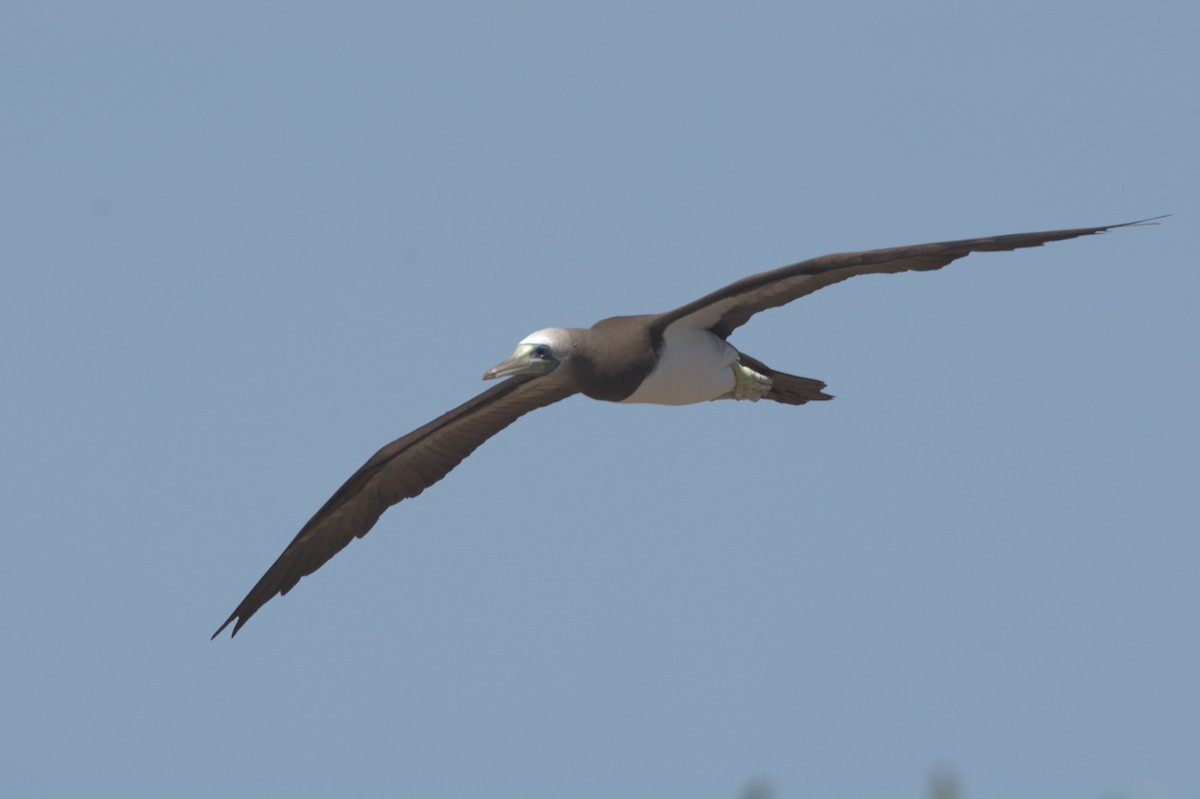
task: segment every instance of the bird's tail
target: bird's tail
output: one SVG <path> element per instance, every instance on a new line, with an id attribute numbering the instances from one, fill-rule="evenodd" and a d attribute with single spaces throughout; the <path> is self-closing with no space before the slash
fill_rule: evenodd
<path id="1" fill-rule="evenodd" d="M 797 405 L 812 401 L 830 400 L 834 396 L 824 393 L 827 384 L 820 380 L 792 375 L 775 371 L 758 360 L 739 352 L 739 361 L 744 365 L 769 378 L 772 383 L 772 389 L 762 398 L 786 404 Z"/>

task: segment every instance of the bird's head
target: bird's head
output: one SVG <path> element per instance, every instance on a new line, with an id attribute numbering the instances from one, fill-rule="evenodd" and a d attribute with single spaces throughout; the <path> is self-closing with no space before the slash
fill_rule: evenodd
<path id="1" fill-rule="evenodd" d="M 484 373 L 483 379 L 487 380 L 518 375 L 545 375 L 553 371 L 572 355 L 573 344 L 571 331 L 563 328 L 547 328 L 531 334 L 521 341 L 512 355 L 506 360 Z"/>

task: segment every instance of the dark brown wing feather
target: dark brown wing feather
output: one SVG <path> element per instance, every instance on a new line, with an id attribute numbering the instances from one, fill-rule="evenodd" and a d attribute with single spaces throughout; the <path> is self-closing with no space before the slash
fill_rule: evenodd
<path id="1" fill-rule="evenodd" d="M 312 574 L 356 537 L 364 536 L 387 508 L 407 498 L 413 498 L 445 476 L 480 445 L 526 413 L 576 393 L 570 382 L 554 374 L 543 377 L 513 377 L 496 385 L 439 418 L 382 448 L 339 488 L 302 529 L 214 635 L 213 639 L 236 619 L 233 636 L 255 612 L 277 594 L 287 594 L 302 577 Z"/>
<path id="2" fill-rule="evenodd" d="M 661 315 L 655 321 L 654 332 L 661 335 L 669 325 L 677 322 L 708 328 L 724 339 L 759 311 L 780 306 L 832 284 L 856 275 L 938 269 L 973 252 L 1014 250 L 1104 232 L 1112 229 L 1151 223 L 1154 219 L 1115 225 L 995 236 L 859 252 L 830 254 L 745 278 L 686 305 Z"/>

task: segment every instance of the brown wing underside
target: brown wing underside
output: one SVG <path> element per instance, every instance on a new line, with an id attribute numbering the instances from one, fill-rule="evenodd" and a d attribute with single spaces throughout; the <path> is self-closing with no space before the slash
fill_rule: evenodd
<path id="1" fill-rule="evenodd" d="M 1100 233 L 1117 228 L 1145 224 L 1155 220 L 1151 219 L 1115 225 L 1014 234 L 857 252 L 830 254 L 745 278 L 679 308 L 661 315 L 655 320 L 655 331 L 660 334 L 671 324 L 682 320 L 699 327 L 707 327 L 724 339 L 758 312 L 783 305 L 827 286 L 857 275 L 936 270 L 973 252 L 1013 250 Z"/>
<path id="2" fill-rule="evenodd" d="M 213 636 L 214 638 L 236 619 L 233 636 L 261 606 L 276 595 L 286 594 L 303 577 L 313 573 L 356 538 L 364 536 L 389 506 L 417 495 L 441 479 L 484 442 L 529 411 L 554 403 L 576 392 L 566 382 L 553 377 L 511 377 L 424 426 L 382 448 L 349 478 L 306 524 Z"/>

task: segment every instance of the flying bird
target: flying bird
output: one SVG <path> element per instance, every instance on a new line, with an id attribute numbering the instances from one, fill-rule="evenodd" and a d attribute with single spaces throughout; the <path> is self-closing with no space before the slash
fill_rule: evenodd
<path id="1" fill-rule="evenodd" d="M 610 402 L 682 405 L 720 399 L 767 400 L 792 405 L 831 399 L 822 381 L 779 372 L 731 345 L 727 338 L 756 313 L 785 304 L 856 275 L 936 270 L 973 252 L 1009 251 L 1154 222 L 1149 219 L 1115 225 L 1004 235 L 884 249 L 826 255 L 747 277 L 666 313 L 606 318 L 587 328 L 546 328 L 524 338 L 510 357 L 483 374 L 485 380 L 508 378 L 440 417 L 383 447 L 352 475 L 310 519 L 212 637 L 235 621 L 232 636 L 272 597 L 288 593 L 300 579 L 315 572 L 355 538 L 365 536 L 388 507 L 419 494 L 443 478 L 480 445 L 529 412 L 577 394 Z"/>

